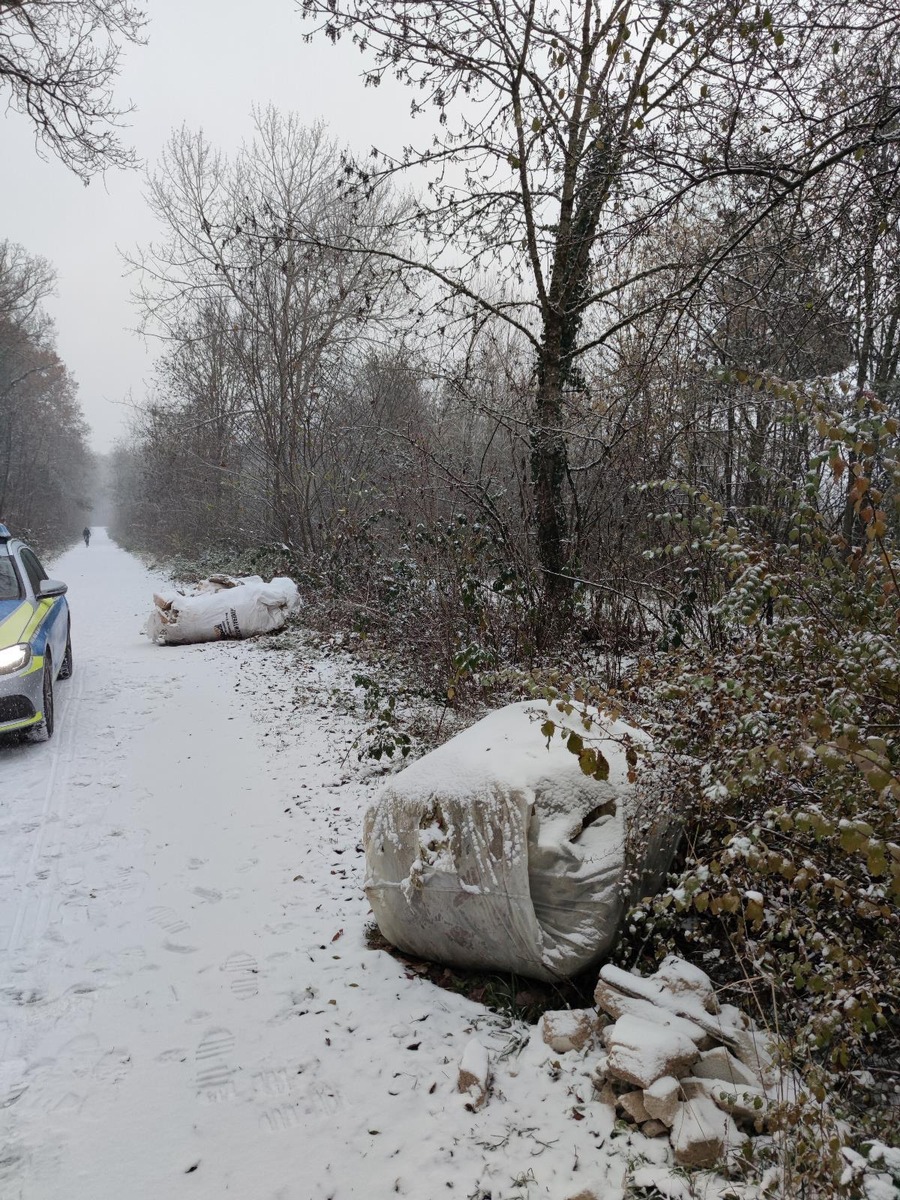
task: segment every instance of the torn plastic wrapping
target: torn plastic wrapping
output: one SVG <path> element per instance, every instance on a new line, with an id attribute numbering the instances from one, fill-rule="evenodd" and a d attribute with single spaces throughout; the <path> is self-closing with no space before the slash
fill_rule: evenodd
<path id="1" fill-rule="evenodd" d="M 367 867 L 365 888 L 379 927 L 386 939 L 406 953 L 462 967 L 509 971 L 545 981 L 568 977 L 597 963 L 612 947 L 627 902 L 621 886 L 626 863 L 626 829 L 634 799 L 624 747 L 612 739 L 601 746 L 611 768 L 605 783 L 586 776 L 558 735 L 548 745 L 539 728 L 545 719 L 589 737 L 577 712 L 567 715 L 541 701 L 507 705 L 394 776 L 367 813 L 364 834 Z M 642 734 L 620 723 L 604 721 L 596 732 L 615 739 L 627 734 L 635 741 L 646 741 Z M 664 872 L 667 863 L 641 864 Z"/>

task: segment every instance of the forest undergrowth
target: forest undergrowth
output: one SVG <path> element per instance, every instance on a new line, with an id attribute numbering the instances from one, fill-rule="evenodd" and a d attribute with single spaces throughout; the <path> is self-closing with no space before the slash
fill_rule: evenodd
<path id="1" fill-rule="evenodd" d="M 186 581 L 216 570 L 295 577 L 303 594 L 302 622 L 358 661 L 357 702 L 367 728 L 357 752 L 392 770 L 497 704 L 537 695 L 623 718 L 649 733 L 666 782 L 657 800 L 684 828 L 680 848 L 664 891 L 634 903 L 613 958 L 623 966 L 649 969 L 667 953 L 681 953 L 707 970 L 725 998 L 740 1005 L 777 1036 L 786 1065 L 801 1075 L 805 1091 L 783 1114 L 794 1177 L 809 1195 L 854 1195 L 842 1148 L 847 1137 L 900 1144 L 900 876 L 897 812 L 900 799 L 900 585 L 892 538 L 900 474 L 895 421 L 871 395 L 859 402 L 852 419 L 837 415 L 825 396 L 771 379 L 764 384 L 778 400 L 793 407 L 819 446 L 801 477 L 783 484 L 773 508 L 739 514 L 697 487 L 668 479 L 638 488 L 658 540 L 643 551 L 670 597 L 653 622 L 637 612 L 641 600 L 623 585 L 611 601 L 575 584 L 564 611 L 549 626 L 534 583 L 506 570 L 490 531 L 460 515 L 417 534 L 428 554 L 388 554 L 374 545 L 314 564 L 280 544 L 167 561 L 168 568 Z M 575 1000 L 518 982 L 411 964 L 410 969 L 522 1019 Z M 597 766 L 588 735 L 571 748 L 588 772 Z M 845 497 L 845 509 L 823 501 L 830 490 Z"/>

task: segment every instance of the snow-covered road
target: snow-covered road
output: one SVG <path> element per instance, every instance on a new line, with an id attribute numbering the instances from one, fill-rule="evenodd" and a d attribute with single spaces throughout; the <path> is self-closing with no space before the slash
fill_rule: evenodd
<path id="1" fill-rule="evenodd" d="M 295 701 L 303 668 L 287 673 L 288 657 L 257 642 L 160 649 L 138 635 L 159 579 L 98 532 L 89 549 L 76 547 L 54 564 L 53 574 L 67 581 L 73 616 L 74 677 L 58 685 L 56 734 L 51 744 L 0 745 L 0 1196 L 5 1200 L 167 1200 L 180 1197 L 304 1200 L 414 1196 L 568 1197 L 591 1185 L 619 1197 L 625 1156 L 610 1144 L 610 1110 L 591 1104 L 587 1081 L 579 1092 L 537 1041 L 498 1066 L 494 1100 L 478 1115 L 466 1111 L 456 1089 L 458 1059 L 474 1030 L 495 1053 L 510 1036 L 482 1007 L 414 978 L 392 957 L 366 949 L 360 832 L 362 809 L 371 791 L 346 753 L 351 734 L 336 711 Z M 340 668 L 316 661 L 305 668 L 321 680 Z"/>

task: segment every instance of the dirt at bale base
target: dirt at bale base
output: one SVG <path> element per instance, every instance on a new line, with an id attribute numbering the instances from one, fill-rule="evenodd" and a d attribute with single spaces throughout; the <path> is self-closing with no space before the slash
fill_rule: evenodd
<path id="1" fill-rule="evenodd" d="M 417 977 L 426 979 L 437 987 L 461 995 L 511 1019 L 536 1024 L 547 1010 L 593 1008 L 595 1004 L 593 996 L 597 974 L 596 968 L 571 979 L 549 984 L 508 973 L 494 973 L 462 969 L 413 957 L 400 951 L 386 940 L 374 922 L 366 930 L 366 942 L 369 950 L 386 952 L 403 964 L 409 978 Z"/>

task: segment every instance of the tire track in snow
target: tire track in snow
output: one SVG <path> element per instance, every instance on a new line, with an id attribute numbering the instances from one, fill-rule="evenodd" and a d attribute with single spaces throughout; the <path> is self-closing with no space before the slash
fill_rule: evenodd
<path id="1" fill-rule="evenodd" d="M 55 836 L 55 849 L 59 851 L 63 838 L 63 826 L 68 797 L 67 776 L 71 770 L 73 752 L 80 730 L 82 707 L 80 703 L 86 691 L 86 681 L 91 669 L 76 665 L 76 671 L 66 687 L 64 702 L 57 709 L 59 721 L 55 732 L 57 736 L 49 742 L 40 744 L 41 750 L 51 758 L 39 821 L 34 831 L 30 855 L 15 889 L 21 894 L 5 949 L 6 955 L 11 955 L 24 945 L 33 943 L 47 929 L 56 885 L 56 859 L 40 881 L 36 896 L 24 894 L 38 874 L 38 866 L 51 826 L 55 826 L 49 836 Z"/>

